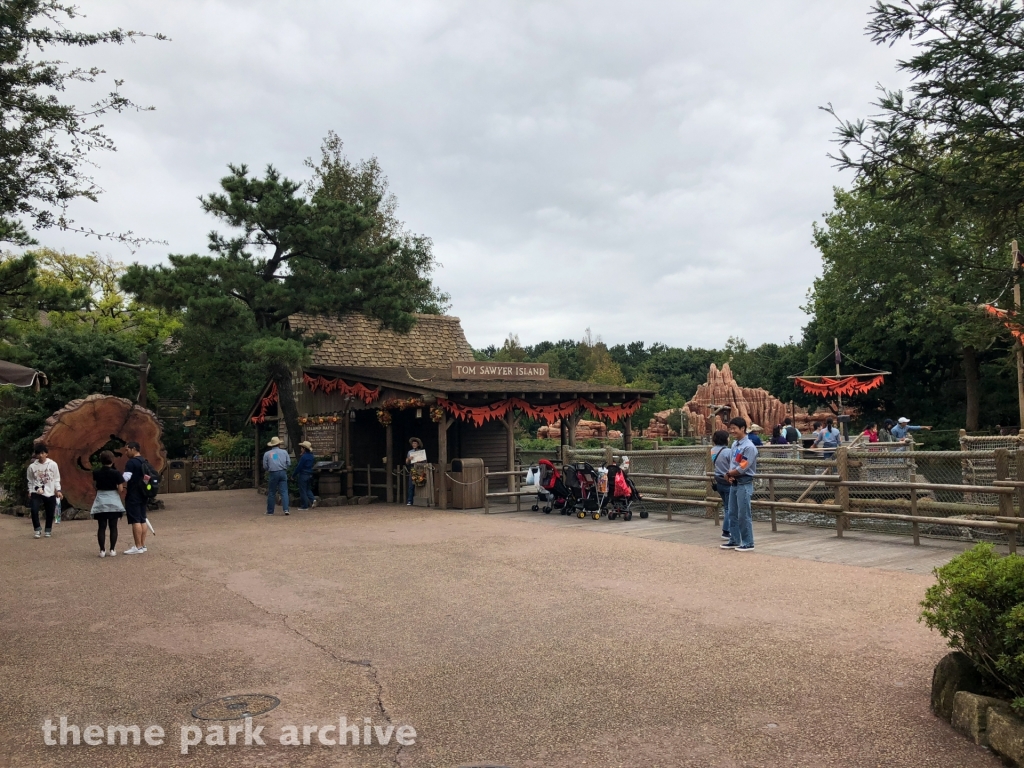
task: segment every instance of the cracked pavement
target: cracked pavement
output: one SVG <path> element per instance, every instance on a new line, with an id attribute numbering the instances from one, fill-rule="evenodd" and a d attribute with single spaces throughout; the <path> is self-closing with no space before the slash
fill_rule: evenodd
<path id="1" fill-rule="evenodd" d="M 918 604 L 931 576 L 718 550 L 626 536 L 599 536 L 512 519 L 396 506 L 344 507 L 265 517 L 262 497 L 249 490 L 164 496 L 168 508 L 151 516 L 157 531 L 146 555 L 99 559 L 92 520 L 57 525 L 53 539 L 33 540 L 28 520 L 0 516 L 0 661 L 5 694 L 0 699 L 0 766 L 450 766 L 490 764 L 526 768 L 554 766 L 998 766 L 993 755 L 956 735 L 927 709 L 932 666 L 945 651 L 942 641 L 916 621 Z M 281 698 L 281 706 L 253 720 L 264 727 L 265 747 L 199 745 L 180 755 L 177 739 L 181 726 L 214 724 L 192 719 L 191 708 L 212 698 L 262 692 Z M 276 742 L 282 726 L 335 726 L 342 715 L 349 723 L 416 727 L 414 745 L 322 746 L 283 746 Z M 168 734 L 164 746 L 44 746 L 41 723 L 64 716 L 77 725 L 162 725 Z"/>

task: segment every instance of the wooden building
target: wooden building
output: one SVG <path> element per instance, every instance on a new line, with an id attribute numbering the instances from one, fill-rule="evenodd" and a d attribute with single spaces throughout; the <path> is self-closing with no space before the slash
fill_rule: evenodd
<path id="1" fill-rule="evenodd" d="M 457 317 L 421 315 L 409 334 L 380 329 L 378 321 L 358 314 L 339 318 L 293 315 L 289 324 L 309 334 L 326 334 L 329 338 L 314 352 L 312 365 L 296 374 L 292 382 L 305 439 L 311 441 L 318 456 L 336 456 L 347 468 L 347 492 L 351 497 L 355 474 L 383 471 L 390 480 L 393 468 L 403 466 L 411 437 L 422 440 L 429 462 L 440 468 L 448 466 L 453 458 L 481 458 L 490 472 L 514 468 L 513 417 L 517 411 L 549 422 L 561 419 L 563 443 L 574 444 L 574 425 L 585 412 L 610 421 L 627 420 L 653 392 L 549 378 L 545 364 L 476 362 Z M 276 386 L 269 381 L 249 416 L 257 428 L 257 450 L 275 433 L 287 443 L 288 435 L 278 410 Z M 435 473 L 438 506 L 446 506 L 448 494 L 444 472 Z M 392 483 L 388 483 L 386 500 L 393 501 Z"/>

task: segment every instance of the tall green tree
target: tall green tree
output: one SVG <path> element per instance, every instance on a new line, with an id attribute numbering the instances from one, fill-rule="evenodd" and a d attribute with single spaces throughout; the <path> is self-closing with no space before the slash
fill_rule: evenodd
<path id="1" fill-rule="evenodd" d="M 0 206 L 0 240 L 25 245 L 33 243 L 28 227 L 39 229 L 55 226 L 138 243 L 140 239 L 131 234 L 99 233 L 77 226 L 67 213 L 68 204 L 77 199 L 96 200 L 100 190 L 89 172 L 90 158 L 96 151 L 110 151 L 116 147 L 98 119 L 112 112 L 142 109 L 120 92 L 121 80 L 114 80 L 112 91 L 85 108 L 62 100 L 69 86 L 75 83 L 96 83 L 104 71 L 98 68 L 69 67 L 60 61 L 36 56 L 59 46 L 79 48 L 111 43 L 122 44 L 148 35 L 137 31 L 118 29 L 91 33 L 74 31 L 65 26 L 80 17 L 77 7 L 54 0 L 3 0 L 0 4 Z M 166 40 L 161 34 L 147 36 Z"/>
<path id="2" fill-rule="evenodd" d="M 67 311 L 81 308 L 88 301 L 88 291 L 82 286 L 71 286 L 41 282 L 37 254 L 27 253 L 19 255 L 0 253 L 0 336 L 10 336 L 17 333 L 17 324 L 33 324 L 37 319 L 40 311 L 62 310 Z"/>
<path id="3" fill-rule="evenodd" d="M 877 44 L 909 43 L 915 53 L 897 66 L 913 79 L 908 91 L 881 89 L 878 115 L 869 119 L 839 120 L 839 166 L 855 170 L 863 181 L 901 199 L 925 201 L 930 210 L 954 214 L 967 210 L 978 225 L 1017 219 L 1024 205 L 1024 180 L 1020 170 L 1024 165 L 1024 6 L 1017 0 L 879 0 L 872 9 L 868 32 Z"/>
<path id="4" fill-rule="evenodd" d="M 915 390 L 918 401 L 933 398 L 932 410 L 940 410 L 939 402 L 962 405 L 967 429 L 978 430 L 981 404 L 981 365 L 987 357 L 1006 354 L 998 327 L 977 306 L 997 298 L 1006 288 L 1010 275 L 1008 254 L 983 227 L 965 214 L 946 222 L 927 206 L 906 204 L 871 185 L 862 184 L 849 191 L 835 190 L 835 207 L 813 233 L 823 259 L 823 274 L 814 284 L 811 302 L 821 352 L 827 352 L 834 336 L 853 358 L 873 367 L 892 369 L 894 382 L 877 394 L 910 404 Z M 959 382 L 963 391 L 950 391 L 950 386 Z"/>
<path id="5" fill-rule="evenodd" d="M 235 231 L 230 237 L 213 231 L 209 238 L 210 255 L 171 255 L 167 266 L 131 266 L 120 284 L 144 303 L 183 312 L 186 325 L 203 326 L 213 333 L 225 323 L 237 329 L 249 326 L 249 335 L 236 338 L 234 344 L 259 358 L 278 387 L 280 403 L 293 446 L 302 440 L 292 384 L 292 372 L 308 358 L 308 348 L 322 340 L 286 322 L 293 314 L 336 315 L 362 311 L 379 319 L 383 325 L 405 333 L 416 320 L 413 313 L 423 308 L 417 301 L 433 292 L 425 270 L 412 268 L 399 239 L 382 237 L 369 243 L 363 236 L 376 225 L 377 196 L 353 202 L 316 185 L 310 194 L 304 194 L 302 185 L 283 177 L 271 166 L 260 179 L 250 175 L 246 166 L 230 166 L 231 173 L 221 180 L 221 192 L 202 198 L 202 208 Z"/>

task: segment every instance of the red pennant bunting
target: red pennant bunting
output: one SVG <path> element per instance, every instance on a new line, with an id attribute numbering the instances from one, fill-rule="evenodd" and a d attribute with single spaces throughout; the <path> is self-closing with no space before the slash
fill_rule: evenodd
<path id="1" fill-rule="evenodd" d="M 884 375 L 880 374 L 871 378 L 861 379 L 852 376 L 846 377 L 825 377 L 819 382 L 796 377 L 794 381 L 804 392 L 822 397 L 839 396 L 850 396 L 858 394 L 864 394 L 884 384 Z"/>
<path id="2" fill-rule="evenodd" d="M 304 373 L 303 378 L 305 383 L 313 393 L 319 390 L 326 393 L 337 392 L 342 395 L 359 399 L 368 405 L 375 401 L 380 396 L 380 387 L 371 389 L 360 383 L 350 385 L 339 378 L 329 379 L 322 376 L 314 377 Z"/>
<path id="3" fill-rule="evenodd" d="M 274 404 L 278 402 L 279 397 L 276 383 L 272 383 L 267 396 L 261 399 L 260 404 L 260 409 L 258 414 L 252 417 L 253 424 L 260 423 L 264 423 L 266 419 L 266 414 L 269 408 Z"/>

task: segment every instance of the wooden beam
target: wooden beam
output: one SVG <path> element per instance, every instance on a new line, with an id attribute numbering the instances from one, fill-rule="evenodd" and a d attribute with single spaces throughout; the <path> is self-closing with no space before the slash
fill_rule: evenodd
<path id="1" fill-rule="evenodd" d="M 394 487 L 392 482 L 393 468 L 393 433 L 392 424 L 388 423 L 385 428 L 386 430 L 386 454 L 385 459 L 386 481 L 386 503 L 392 503 L 395 501 L 394 494 Z"/>
<path id="2" fill-rule="evenodd" d="M 438 424 L 438 458 L 439 470 L 437 474 L 438 480 L 438 507 L 443 510 L 447 509 L 447 465 L 448 461 L 447 450 L 447 430 L 450 422 L 446 419 L 442 419 Z"/>

